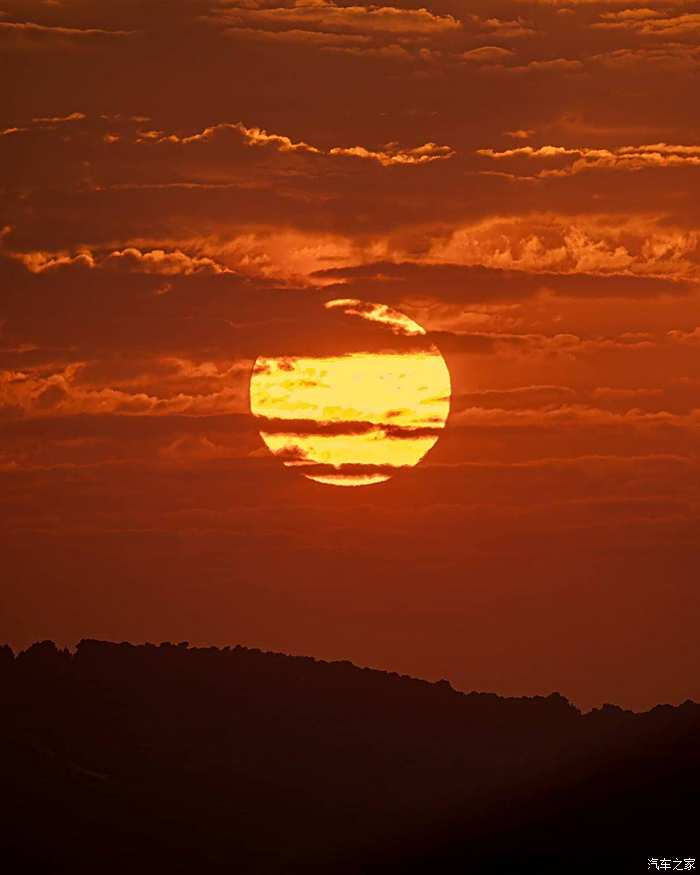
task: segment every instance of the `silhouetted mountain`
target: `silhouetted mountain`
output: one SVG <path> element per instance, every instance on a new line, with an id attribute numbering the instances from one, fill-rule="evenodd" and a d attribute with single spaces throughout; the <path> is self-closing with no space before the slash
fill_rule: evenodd
<path id="1" fill-rule="evenodd" d="M 3 796 L 1 866 L 5 872 L 88 873 L 200 873 L 224 871 L 252 875 L 284 873 L 463 872 L 643 872 L 649 858 L 683 859 L 700 856 L 697 824 L 700 765 L 700 706 L 692 702 L 636 714 L 610 705 L 583 715 L 563 697 L 503 698 L 492 694 L 455 692 L 447 682 L 432 683 L 337 662 L 330 663 L 242 648 L 189 648 L 185 643 L 137 646 L 85 640 L 71 653 L 43 641 L 14 657 L 10 648 L 0 648 L 0 687 L 6 707 L 0 727 Z"/>

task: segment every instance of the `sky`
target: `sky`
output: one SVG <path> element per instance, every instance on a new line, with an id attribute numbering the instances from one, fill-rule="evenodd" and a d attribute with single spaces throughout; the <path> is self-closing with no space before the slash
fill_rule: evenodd
<path id="1" fill-rule="evenodd" d="M 119 0 L 0 0 L 0 51 L 6 89 L 0 109 L 0 636 L 17 648 L 46 637 L 73 646 L 81 637 L 243 645 L 337 659 L 508 695 L 563 693 L 584 709 L 612 701 L 634 710 L 699 696 L 700 370 L 700 127 L 695 109 L 700 81 L 700 1 L 421 0 L 388 6 L 309 0 Z M 451 394 L 446 422 L 445 375 L 434 378 L 432 426 L 403 411 L 393 426 L 360 407 L 336 416 L 264 409 L 268 432 L 250 410 L 252 369 L 264 380 L 280 364 L 304 381 L 302 364 L 393 354 L 447 364 Z M 385 453 L 366 458 L 381 469 L 415 440 L 415 455 L 392 475 L 348 490 L 295 471 L 316 445 L 353 431 L 358 411 L 380 434 Z M 304 440 L 279 442 L 279 419 L 287 417 Z"/>

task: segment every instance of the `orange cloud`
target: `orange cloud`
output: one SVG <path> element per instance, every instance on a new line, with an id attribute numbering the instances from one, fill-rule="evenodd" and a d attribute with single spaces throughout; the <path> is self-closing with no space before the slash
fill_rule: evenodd
<path id="1" fill-rule="evenodd" d="M 48 270 L 75 264 L 90 268 L 95 267 L 96 263 L 92 253 L 88 250 L 80 250 L 75 255 L 65 252 L 51 252 L 37 251 L 9 253 L 11 257 L 19 261 L 32 273 L 41 273 Z"/>
<path id="2" fill-rule="evenodd" d="M 64 116 L 34 117 L 31 120 L 28 127 L 12 126 L 0 130 L 0 136 L 5 136 L 20 133 L 29 133 L 31 130 L 51 128 L 56 125 L 60 125 L 68 122 L 83 121 L 87 119 L 87 114 L 80 112 L 74 112 Z"/>
<path id="3" fill-rule="evenodd" d="M 518 157 L 525 157 L 531 159 L 546 159 L 575 156 L 580 156 L 564 168 L 543 170 L 536 174 L 539 178 L 574 175 L 588 170 L 599 169 L 635 171 L 650 168 L 656 168 L 700 165 L 700 146 L 659 143 L 634 146 L 625 146 L 608 149 L 546 145 L 539 147 L 526 146 L 498 151 L 490 148 L 476 150 L 478 155 L 496 160 Z"/>
<path id="4" fill-rule="evenodd" d="M 482 46 L 463 52 L 460 57 L 465 60 L 480 63 L 498 63 L 514 55 L 513 51 L 509 49 L 497 46 Z"/>
<path id="5" fill-rule="evenodd" d="M 476 22 L 481 30 L 488 32 L 490 36 L 494 36 L 503 39 L 518 39 L 536 35 L 537 31 L 521 18 L 511 20 L 507 20 L 496 18 L 481 19 L 477 16 L 472 16 L 472 21 Z"/>
<path id="6" fill-rule="evenodd" d="M 177 368 L 177 360 L 163 359 L 141 365 L 146 372 L 125 380 L 116 375 L 110 377 L 109 363 L 98 380 L 82 377 L 91 370 L 100 371 L 88 362 L 74 362 L 57 371 L 45 368 L 0 371 L 0 406 L 34 417 L 108 414 L 122 416 L 208 416 L 229 413 L 244 413 L 246 409 L 248 363 L 243 367 L 234 362 L 220 371 L 213 365 L 190 366 L 189 372 L 183 367 Z M 115 387 L 110 381 L 119 383 Z"/>
<path id="7" fill-rule="evenodd" d="M 263 130 L 257 127 L 249 128 L 239 123 L 236 126 L 242 135 L 246 144 L 253 146 L 259 146 L 272 145 L 280 151 L 284 152 L 289 151 L 306 151 L 318 154 L 320 150 L 304 142 L 292 142 L 288 137 L 275 134 L 269 134 Z"/>
<path id="8" fill-rule="evenodd" d="M 541 60 L 535 59 L 523 65 L 511 68 L 506 68 L 512 72 L 519 73 L 556 72 L 577 72 L 582 70 L 584 65 L 580 60 L 576 59 L 562 58 L 542 59 Z"/>
<path id="9" fill-rule="evenodd" d="M 599 6 L 617 6 L 624 5 L 631 8 L 638 4 L 644 6 L 649 0 L 534 0 L 536 4 L 545 6 L 562 7 L 570 7 L 594 5 Z M 658 5 L 682 5 L 689 0 L 657 0 Z M 525 0 L 518 0 L 518 2 L 527 2 Z M 533 0 L 526 0 L 532 3 Z"/>
<path id="10" fill-rule="evenodd" d="M 602 30 L 623 30 L 646 36 L 663 38 L 696 35 L 700 34 L 700 13 L 689 13 L 673 16 L 667 16 L 650 9 L 641 10 L 626 10 L 621 13 L 606 13 L 600 17 L 605 20 L 593 23 L 591 27 Z M 633 15 L 625 14 L 631 11 L 637 13 Z"/>
<path id="11" fill-rule="evenodd" d="M 81 121 L 87 118 L 86 114 L 81 112 L 74 112 L 64 116 L 36 117 L 32 117 L 32 122 L 36 124 L 48 124 L 52 125 L 56 124 L 60 124 L 73 121 Z"/>
<path id="12" fill-rule="evenodd" d="M 276 134 L 270 134 L 258 127 L 248 127 L 239 121 L 235 123 L 219 123 L 208 127 L 194 134 L 183 136 L 175 134 L 166 134 L 155 130 L 139 132 L 137 142 L 188 144 L 210 140 L 222 131 L 234 131 L 240 134 L 247 145 L 256 146 L 271 146 L 282 152 L 301 152 L 320 153 L 318 149 L 304 142 L 294 142 L 287 136 Z"/>
<path id="13" fill-rule="evenodd" d="M 227 273 L 229 269 L 207 257 L 186 254 L 178 249 L 167 251 L 160 249 L 142 251 L 134 247 L 128 247 L 123 249 L 97 255 L 87 248 L 81 249 L 77 253 L 33 251 L 7 253 L 13 258 L 21 262 L 31 273 L 38 274 L 57 268 L 76 265 L 91 269 L 102 267 L 121 268 L 145 273 L 169 275 L 188 275 L 196 273 Z"/>
<path id="14" fill-rule="evenodd" d="M 638 48 L 625 48 L 617 49 L 604 53 L 593 55 L 591 61 L 611 70 L 633 72 L 654 70 L 680 74 L 684 73 L 695 72 L 700 69 L 700 46 L 680 43 L 667 43 L 661 46 Z"/>
<path id="15" fill-rule="evenodd" d="M 247 7 L 221 8 L 209 19 L 232 29 L 251 24 L 259 28 L 266 25 L 275 30 L 282 28 L 357 33 L 416 35 L 448 33 L 462 28 L 462 23 L 451 15 L 437 15 L 424 8 L 414 9 L 404 9 L 388 6 L 341 6 L 326 0 L 315 0 L 307 3 L 297 3 L 293 6 L 261 8 L 253 4 Z"/>
<path id="16" fill-rule="evenodd" d="M 504 158 L 509 158 L 517 156 L 524 156 L 532 158 L 547 157 L 547 158 L 554 157 L 561 155 L 573 155 L 581 153 L 581 149 L 558 146 L 546 145 L 540 147 L 524 146 L 500 151 L 489 148 L 481 149 L 477 150 L 477 154 L 497 160 Z"/>
<path id="17" fill-rule="evenodd" d="M 547 385 L 535 385 L 531 386 L 515 387 L 498 390 L 485 390 L 459 395 L 453 399 L 452 406 L 455 411 L 471 408 L 498 409 L 502 410 L 515 409 L 528 409 L 533 410 L 546 408 L 555 409 L 566 403 L 571 403 L 578 393 L 572 388 L 567 386 Z"/>
<path id="18" fill-rule="evenodd" d="M 183 435 L 160 449 L 159 454 L 162 459 L 174 463 L 184 463 L 208 461 L 216 459 L 230 459 L 242 456 L 239 449 L 220 445 L 215 443 L 204 435 Z"/>
<path id="19" fill-rule="evenodd" d="M 234 123 L 221 123 L 207 127 L 200 132 L 190 135 L 165 134 L 161 131 L 143 131 L 139 133 L 137 141 L 141 143 L 170 143 L 186 145 L 210 140 L 222 131 L 235 131 L 241 135 L 245 144 L 251 146 L 269 146 L 280 152 L 296 152 L 331 156 L 352 157 L 374 161 L 386 167 L 393 165 L 420 165 L 453 157 L 455 152 L 451 147 L 430 142 L 411 148 L 401 148 L 398 143 L 388 143 L 376 151 L 363 146 L 333 147 L 326 151 L 302 141 L 294 142 L 287 136 L 269 133 L 259 127 L 248 127 L 239 122 Z"/>
<path id="20" fill-rule="evenodd" d="M 240 39 L 277 44 L 292 44 L 316 46 L 321 48 L 343 46 L 366 46 L 372 43 L 371 37 L 363 34 L 353 34 L 311 30 L 296 28 L 285 30 L 267 30 L 258 28 L 239 27 L 227 31 L 228 35 Z"/>
<path id="21" fill-rule="evenodd" d="M 202 272 L 215 274 L 231 272 L 228 268 L 207 257 L 188 255 L 177 249 L 170 251 L 159 249 L 143 252 L 133 246 L 128 248 L 111 252 L 102 259 L 102 265 L 109 267 L 114 266 L 137 270 L 141 272 L 168 275 L 189 275 Z"/>
<path id="22" fill-rule="evenodd" d="M 403 314 L 383 304 L 378 304 L 352 299 L 338 299 L 325 302 L 326 309 L 340 309 L 344 313 L 389 326 L 395 334 L 402 334 L 410 336 L 418 336 L 425 335 L 425 330 L 418 324 Z"/>
<path id="23" fill-rule="evenodd" d="M 629 20 L 633 21 L 659 17 L 661 17 L 665 14 L 653 9 L 643 7 L 641 8 L 630 8 L 619 11 L 604 13 L 599 17 L 606 20 L 616 20 L 618 21 Z"/>
<path id="24" fill-rule="evenodd" d="M 426 261 L 455 264 L 478 265 L 495 268 L 572 273 L 625 273 L 642 276 L 663 276 L 695 280 L 699 278 L 698 256 L 700 247 L 700 235 L 697 231 L 672 227 L 657 216 L 642 216 L 623 219 L 618 215 L 559 215 L 552 213 L 530 213 L 516 217 L 495 217 L 454 229 L 440 239 L 436 239 L 425 257 Z"/>
<path id="25" fill-rule="evenodd" d="M 669 338 L 675 342 L 683 345 L 696 346 L 700 346 L 700 326 L 699 326 L 690 331 L 675 330 L 669 331 Z"/>
<path id="26" fill-rule="evenodd" d="M 328 155 L 353 157 L 375 161 L 383 166 L 400 165 L 418 165 L 451 158 L 456 154 L 450 146 L 441 146 L 431 142 L 409 149 L 402 149 L 395 143 L 388 144 L 380 150 L 374 151 L 361 146 L 330 148 Z"/>
<path id="27" fill-rule="evenodd" d="M 137 31 L 116 29 L 112 30 L 95 27 L 84 28 L 63 26 L 44 25 L 36 22 L 16 21 L 0 21 L 0 39 L 7 47 L 20 51 L 25 50 L 40 49 L 45 44 L 68 47 L 72 45 L 84 47 L 92 41 L 97 40 L 101 42 L 135 35 Z"/>
<path id="28" fill-rule="evenodd" d="M 500 52 L 498 57 L 494 52 L 490 64 L 483 67 L 487 72 L 498 74 L 523 75 L 554 72 L 567 73 L 581 72 L 584 68 L 583 62 L 577 59 L 571 59 L 567 58 L 533 59 L 523 64 L 508 65 L 503 62 L 514 53 L 504 54 Z M 465 53 L 468 57 L 471 53 Z M 486 47 L 492 49 L 497 47 Z M 478 58 L 478 55 L 471 58 Z M 461 57 L 465 57 L 464 53 Z"/>

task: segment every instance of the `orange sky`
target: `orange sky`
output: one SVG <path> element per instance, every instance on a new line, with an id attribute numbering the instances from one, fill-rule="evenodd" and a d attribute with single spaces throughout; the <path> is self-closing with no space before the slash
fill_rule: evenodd
<path id="1" fill-rule="evenodd" d="M 0 14 L 0 49 L 8 91 L 0 115 L 0 544 L 0 637 L 17 646 L 45 637 L 72 644 L 81 636 L 244 644 L 357 662 L 508 694 L 563 692 L 585 707 L 611 700 L 635 708 L 700 696 L 698 623 L 700 378 L 700 131 L 695 110 L 700 79 L 700 2 L 559 0 L 406 3 L 390 6 L 273 0 L 98 3 L 94 0 L 4 0 Z M 350 490 L 319 485 L 286 468 L 267 451 L 248 408 L 250 370 L 257 357 L 328 358 L 386 350 L 386 326 L 342 319 L 325 303 L 339 299 L 380 302 L 417 321 L 448 362 L 453 394 L 448 426 L 422 464 L 381 484 Z M 407 352 L 412 340 L 395 336 L 391 347 Z"/>

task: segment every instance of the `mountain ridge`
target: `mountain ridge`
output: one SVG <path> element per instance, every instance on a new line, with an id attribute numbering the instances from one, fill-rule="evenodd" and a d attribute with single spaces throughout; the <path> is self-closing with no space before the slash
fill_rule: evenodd
<path id="1" fill-rule="evenodd" d="M 494 863 L 492 847 L 498 846 L 502 872 L 551 871 L 582 871 L 570 857 L 583 836 L 623 868 L 634 859 L 679 852 L 691 858 L 700 764 L 700 704 L 689 701 L 636 713 L 609 704 L 584 714 L 560 694 L 520 698 L 456 690 L 445 680 L 434 682 L 333 661 L 274 653 L 241 646 L 196 648 L 182 643 L 132 644 L 83 639 L 72 652 L 44 640 L 15 655 L 9 647 L 0 648 L 0 677 L 7 713 L 0 726 L 0 776 L 19 789 L 3 816 L 10 829 L 2 849 L 21 869 L 39 866 L 58 872 L 167 871 L 204 872 L 232 866 L 251 875 L 302 873 L 418 872 Z"/>

